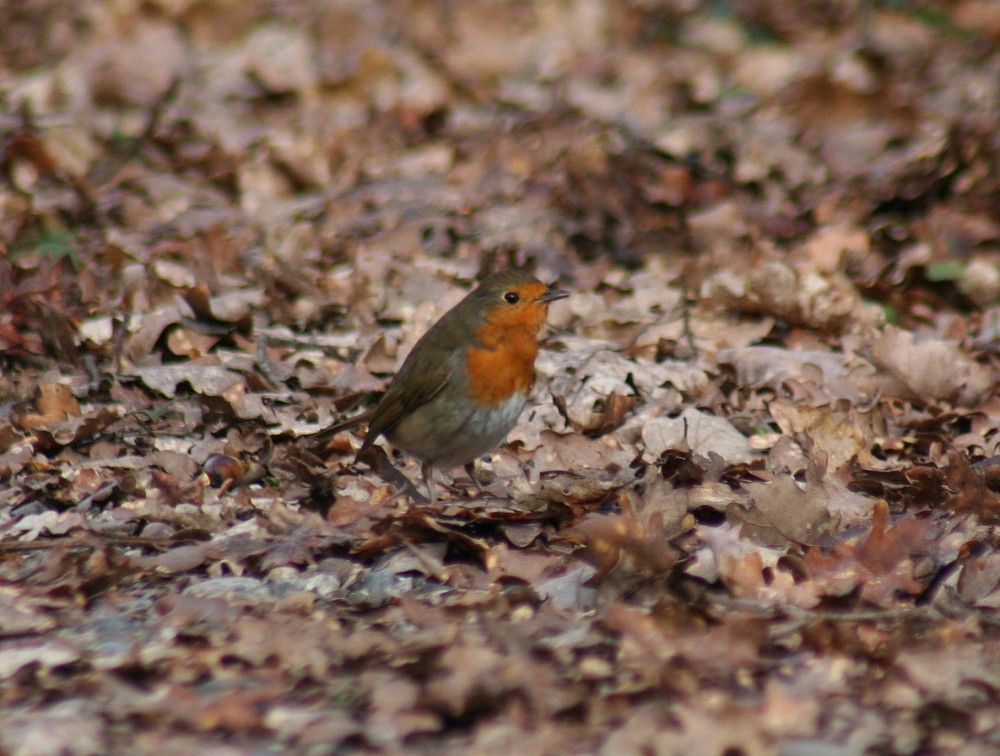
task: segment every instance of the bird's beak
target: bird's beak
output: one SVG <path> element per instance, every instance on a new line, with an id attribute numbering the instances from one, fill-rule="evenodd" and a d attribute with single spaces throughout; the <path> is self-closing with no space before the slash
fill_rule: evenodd
<path id="1" fill-rule="evenodd" d="M 541 303 L 547 303 L 568 297 L 570 292 L 563 290 L 550 288 L 536 300 Z"/>

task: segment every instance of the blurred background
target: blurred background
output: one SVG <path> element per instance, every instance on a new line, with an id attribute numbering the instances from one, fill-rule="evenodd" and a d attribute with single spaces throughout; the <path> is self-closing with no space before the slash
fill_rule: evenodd
<path id="1" fill-rule="evenodd" d="M 197 281 L 217 292 L 251 282 L 261 287 L 275 318 L 302 327 L 328 326 L 353 302 L 382 291 L 400 265 L 429 274 L 418 286 L 449 276 L 467 280 L 490 268 L 522 263 L 583 287 L 597 285 L 613 267 L 674 269 L 686 260 L 692 290 L 713 270 L 796 255 L 825 271 L 842 271 L 894 319 L 926 321 L 928 307 L 991 308 L 999 291 L 1000 4 L 983 0 L 936 2 L 806 0 L 802 2 L 659 0 L 310 1 L 250 0 L 22 0 L 0 6 L 0 131 L 4 136 L 0 238 L 7 287 L 44 272 L 32 290 L 50 290 L 76 319 L 138 294 L 154 303 Z"/>

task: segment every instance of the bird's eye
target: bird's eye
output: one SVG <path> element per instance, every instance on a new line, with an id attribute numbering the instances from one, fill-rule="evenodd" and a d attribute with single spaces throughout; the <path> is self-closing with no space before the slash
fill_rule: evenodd
<path id="1" fill-rule="evenodd" d="M 520 297 L 518 293 L 512 291 L 504 292 L 503 298 L 506 303 L 511 304 L 515 304 L 520 301 Z"/>

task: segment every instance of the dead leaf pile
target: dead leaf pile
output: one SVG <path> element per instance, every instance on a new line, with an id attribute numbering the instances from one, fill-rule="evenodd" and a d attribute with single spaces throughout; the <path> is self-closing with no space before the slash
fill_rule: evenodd
<path id="1" fill-rule="evenodd" d="M 472 0 L 114 3 L 25 0 L 0 6 L 0 751 L 15 754 L 218 751 L 508 753 L 985 753 L 999 750 L 1000 474 L 997 346 L 1000 341 L 1000 27 L 993 2 L 737 3 Z M 532 401 L 508 439 L 471 479 L 449 473 L 434 507 L 424 501 L 414 460 L 379 450 L 361 463 L 356 430 L 317 443 L 315 433 L 370 406 L 424 331 L 488 271 L 524 265 L 573 294 L 552 307 Z"/>

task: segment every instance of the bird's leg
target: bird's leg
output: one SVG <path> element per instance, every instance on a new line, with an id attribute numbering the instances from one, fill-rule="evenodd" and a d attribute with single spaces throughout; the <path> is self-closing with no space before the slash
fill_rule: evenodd
<path id="1" fill-rule="evenodd" d="M 420 504 L 425 501 L 416 484 L 396 468 L 380 446 L 370 446 L 359 451 L 356 457 L 356 461 L 367 465 L 384 481 L 394 487 L 397 495 L 404 492 L 412 495 Z"/>
<path id="2" fill-rule="evenodd" d="M 421 465 L 421 470 L 423 482 L 428 492 L 429 501 L 432 506 L 436 504 L 436 499 L 432 477 L 432 468 L 430 464 L 424 461 Z"/>
<path id="3" fill-rule="evenodd" d="M 484 487 L 480 479 L 479 474 L 474 461 L 465 464 L 464 469 L 471 479 L 474 484 L 481 489 Z"/>
<path id="4" fill-rule="evenodd" d="M 496 481 L 496 476 L 494 472 L 487 469 L 483 469 L 482 464 L 476 464 L 483 461 L 479 459 L 464 465 L 464 469 L 474 483 L 481 491 L 485 491 L 488 486 Z"/>

